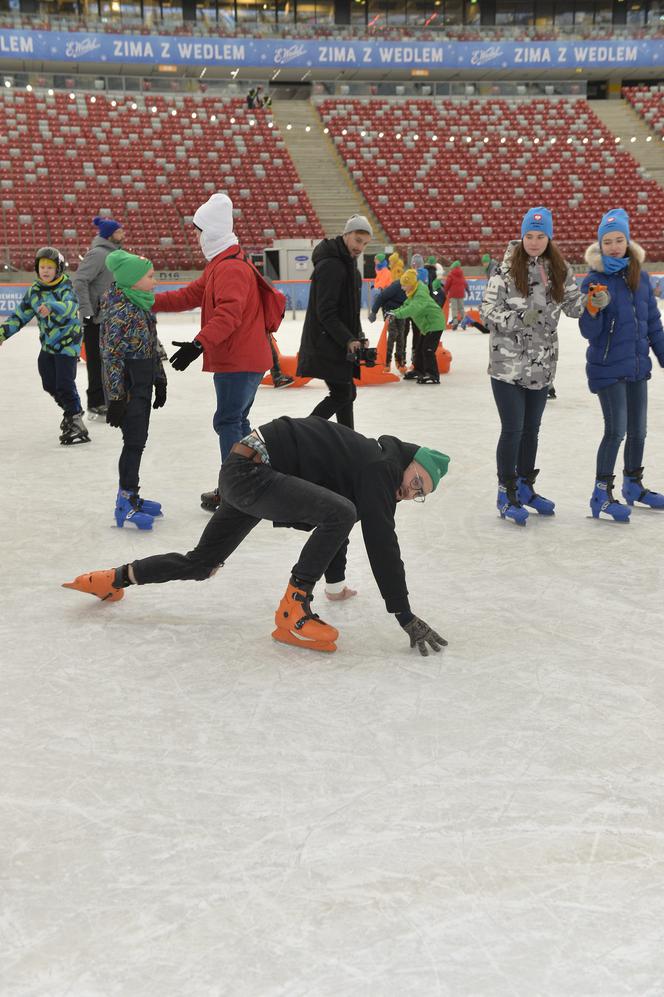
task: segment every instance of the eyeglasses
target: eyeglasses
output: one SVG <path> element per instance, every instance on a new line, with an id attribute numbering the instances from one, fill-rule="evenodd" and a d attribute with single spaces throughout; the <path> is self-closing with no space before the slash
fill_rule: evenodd
<path id="1" fill-rule="evenodd" d="M 413 501 L 420 503 L 424 503 L 426 498 L 424 490 L 424 483 L 420 476 L 415 474 L 408 485 L 409 491 L 413 491 Z"/>

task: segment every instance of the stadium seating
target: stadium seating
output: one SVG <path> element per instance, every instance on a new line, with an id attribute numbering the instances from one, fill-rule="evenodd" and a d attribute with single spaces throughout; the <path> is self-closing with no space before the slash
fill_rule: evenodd
<path id="1" fill-rule="evenodd" d="M 570 260 L 581 262 L 586 247 L 595 236 L 598 218 L 607 207 L 623 205 L 633 217 L 634 234 L 645 246 L 651 259 L 664 259 L 664 192 L 657 182 L 644 176 L 644 171 L 629 153 L 616 147 L 615 138 L 584 100 L 543 99 L 524 102 L 472 99 L 462 101 L 325 99 L 317 107 L 352 175 L 387 234 L 394 244 L 430 248 L 448 259 L 459 258 L 474 265 L 483 251 L 500 257 L 508 240 L 518 235 L 520 219 L 527 208 L 544 202 L 554 213 L 556 240 Z"/>
<path id="2" fill-rule="evenodd" d="M 664 86 L 658 85 L 650 87 L 646 86 L 623 87 L 622 92 L 625 99 L 631 104 L 634 109 L 643 119 L 647 125 L 660 135 L 664 135 Z"/>
<path id="3" fill-rule="evenodd" d="M 185 223 L 212 192 L 223 189 L 233 198 L 237 232 L 243 247 L 261 249 L 277 238 L 322 237 L 322 230 L 271 115 L 249 112 L 241 99 L 224 102 L 215 98 L 145 96 L 112 98 L 107 96 L 7 92 L 0 95 L 0 237 L 10 253 L 9 261 L 15 268 L 31 267 L 35 247 L 48 242 L 62 248 L 71 262 L 84 252 L 95 232 L 90 219 L 103 212 L 124 221 L 128 246 L 151 257 L 158 269 L 186 269 L 203 265 L 195 228 Z"/>

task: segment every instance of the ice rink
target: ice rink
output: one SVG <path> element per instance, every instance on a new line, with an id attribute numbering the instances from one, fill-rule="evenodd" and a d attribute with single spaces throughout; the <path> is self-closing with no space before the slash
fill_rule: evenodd
<path id="1" fill-rule="evenodd" d="M 557 501 L 557 515 L 519 528 L 500 520 L 495 510 L 495 449 L 499 424 L 486 374 L 488 339 L 474 330 L 444 335 L 454 363 L 439 387 L 402 383 L 359 390 L 355 426 L 369 436 L 388 432 L 451 455 L 450 473 L 424 505 L 402 504 L 397 525 L 414 610 L 450 641 L 444 653 L 422 658 L 383 606 L 356 527 L 351 539 L 348 580 L 360 594 L 347 604 L 326 603 L 321 591 L 314 607 L 341 631 L 337 653 L 327 657 L 273 643 L 273 616 L 304 534 L 261 524 L 212 581 L 128 589 L 124 600 L 111 606 L 59 586 L 85 570 L 114 566 L 147 554 L 191 549 L 208 520 L 198 496 L 216 484 L 219 445 L 211 427 L 215 396 L 210 374 L 170 371 L 168 406 L 154 414 L 142 469 L 142 493 L 163 503 L 166 514 L 151 533 L 115 529 L 113 516 L 120 431 L 90 422 L 92 444 L 68 448 L 58 445 L 60 415 L 37 376 L 38 330 L 27 327 L 0 350 L 2 487 L 2 758 L 0 836 L 2 859 L 1 997 L 660 997 L 664 992 L 664 630 L 662 622 L 663 513 L 635 509 L 630 525 L 593 521 L 588 506 L 601 427 L 599 402 L 586 390 L 583 344 L 576 321 L 562 319 L 558 397 L 545 411 L 540 442 L 540 491 Z M 651 384 L 645 483 L 664 491 L 664 382 L 656 361 Z M 260 388 L 252 414 L 256 425 L 280 414 L 306 416 L 325 391 L 320 381 L 299 390 Z M 197 315 L 160 319 L 162 342 L 194 336 Z M 303 315 L 278 336 L 283 352 L 296 352 Z"/>

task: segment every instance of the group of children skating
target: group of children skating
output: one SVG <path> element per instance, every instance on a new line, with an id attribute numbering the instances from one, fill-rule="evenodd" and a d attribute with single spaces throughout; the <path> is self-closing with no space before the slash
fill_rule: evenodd
<path id="1" fill-rule="evenodd" d="M 497 504 L 500 517 L 525 526 L 530 509 L 545 516 L 554 514 L 555 502 L 535 492 L 538 433 L 550 386 L 554 381 L 558 356 L 557 328 L 561 312 L 578 319 L 581 333 L 588 341 L 586 371 L 590 391 L 598 396 L 604 419 L 604 433 L 597 455 L 595 484 L 590 501 L 591 516 L 627 523 L 633 504 L 663 510 L 664 495 L 648 490 L 643 483 L 643 457 L 646 432 L 647 384 L 652 371 L 651 349 L 664 367 L 664 330 L 648 273 L 641 268 L 646 255 L 641 247 L 630 239 L 629 217 L 622 208 L 606 212 L 598 225 L 598 239 L 585 254 L 589 269 L 580 289 L 572 271 L 553 241 L 553 216 L 544 206 L 528 210 L 522 222 L 521 239 L 509 243 L 502 263 L 489 280 L 481 308 L 482 319 L 490 329 L 489 375 L 502 427 L 497 450 L 498 491 Z M 613 494 L 615 463 L 626 435 L 621 503 Z"/>
<path id="2" fill-rule="evenodd" d="M 546 207 L 535 207 L 522 218 L 521 239 L 510 242 L 500 266 L 487 257 L 482 260 L 489 278 L 480 314 L 489 332 L 489 377 L 502 428 L 497 448 L 498 510 L 503 519 L 525 526 L 530 509 L 544 516 L 553 515 L 556 502 L 537 493 L 535 465 L 540 424 L 555 374 L 558 356 L 557 328 L 561 312 L 578 319 L 581 333 L 588 341 L 586 369 L 590 391 L 598 396 L 604 419 L 604 434 L 597 454 L 596 479 L 590 502 L 592 516 L 627 523 L 633 504 L 664 509 L 664 496 L 643 486 L 643 457 L 646 432 L 647 382 L 651 375 L 650 349 L 664 367 L 664 333 L 656 298 L 645 270 L 643 249 L 630 239 L 629 218 L 622 208 L 606 212 L 598 227 L 598 239 L 585 254 L 590 269 L 581 287 L 553 240 L 553 217 Z M 116 249 L 105 260 L 115 279 L 103 297 L 100 344 L 109 423 L 122 429 L 123 439 L 115 513 L 116 523 L 150 529 L 162 506 L 139 496 L 139 466 L 148 433 L 150 410 L 166 403 L 165 353 L 158 339 L 154 315 L 154 272 L 150 260 Z M 456 263 L 443 283 L 435 258 L 414 255 L 407 270 L 396 252 L 387 259 L 378 254 L 375 296 L 368 319 L 374 322 L 379 308 L 388 320 L 387 365 L 394 355 L 404 377 L 420 384 L 440 383 L 435 353 L 446 324 L 442 306 L 447 295 L 455 329 L 462 320 L 465 277 Z M 60 442 L 67 446 L 90 441 L 74 379 L 82 341 L 78 301 L 59 251 L 46 246 L 35 254 L 36 278 L 16 310 L 0 324 L 0 345 L 34 317 L 38 320 L 41 348 L 37 365 L 45 389 L 63 411 Z M 615 462 L 626 435 L 621 503 L 613 494 Z M 413 368 L 406 371 L 406 321 L 413 325 Z"/>

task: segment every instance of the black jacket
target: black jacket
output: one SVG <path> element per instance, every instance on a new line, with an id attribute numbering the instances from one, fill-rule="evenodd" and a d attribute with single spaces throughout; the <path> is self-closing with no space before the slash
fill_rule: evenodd
<path id="1" fill-rule="evenodd" d="M 379 308 L 383 307 L 383 311 L 392 311 L 401 306 L 406 300 L 406 294 L 401 285 L 400 281 L 396 280 L 379 292 L 374 299 L 371 306 L 371 312 L 375 315 Z"/>
<path id="2" fill-rule="evenodd" d="M 320 378 L 331 382 L 346 383 L 359 374 L 359 369 L 346 359 L 348 342 L 363 338 L 360 322 L 361 279 L 355 259 L 348 252 L 342 236 L 331 239 L 325 239 L 315 247 L 312 256 L 314 269 L 311 280 L 309 299 L 299 351 L 297 375 Z"/>
<path id="3" fill-rule="evenodd" d="M 355 504 L 371 568 L 389 613 L 408 611 L 409 607 L 404 567 L 395 530 L 396 491 L 401 483 L 404 471 L 414 458 L 418 446 L 389 436 L 370 439 L 344 426 L 314 416 L 307 418 L 280 417 L 260 427 L 274 470 L 320 485 L 351 500 Z"/>

